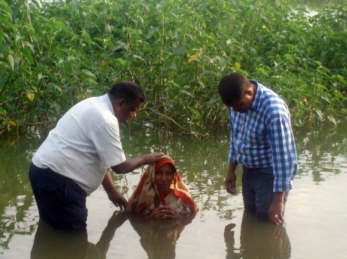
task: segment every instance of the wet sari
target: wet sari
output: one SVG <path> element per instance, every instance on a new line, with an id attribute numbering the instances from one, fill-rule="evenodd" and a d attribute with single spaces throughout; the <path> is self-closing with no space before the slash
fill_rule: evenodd
<path id="1" fill-rule="evenodd" d="M 164 157 L 155 164 L 149 165 L 142 176 L 138 185 L 129 200 L 127 210 L 132 213 L 141 214 L 148 216 L 157 208 L 160 206 L 167 206 L 176 210 L 181 215 L 188 215 L 193 214 L 197 211 L 197 207 L 193 200 L 191 195 L 187 187 L 184 183 L 181 177 L 177 171 L 173 160 L 169 157 Z M 170 190 L 169 194 L 165 195 L 161 192 L 155 179 L 155 175 L 159 168 L 166 164 L 170 164 L 175 170 L 173 179 L 170 185 Z"/>

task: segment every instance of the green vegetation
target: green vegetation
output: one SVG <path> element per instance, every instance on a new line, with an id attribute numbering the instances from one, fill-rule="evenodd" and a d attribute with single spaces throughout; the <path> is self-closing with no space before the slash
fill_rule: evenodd
<path id="1" fill-rule="evenodd" d="M 0 0 L 0 134 L 15 129 L 31 133 L 39 126 L 51 127 L 64 111 L 79 100 L 94 95 L 102 94 L 114 83 L 121 80 L 136 80 L 145 89 L 148 101 L 139 121 L 146 121 L 170 128 L 179 128 L 182 133 L 205 132 L 212 125 L 225 127 L 227 113 L 219 99 L 216 87 L 221 77 L 229 71 L 236 70 L 269 86 L 285 98 L 291 109 L 294 125 L 299 126 L 305 123 L 327 120 L 336 123 L 337 118 L 347 114 L 346 104 L 347 88 L 347 36 L 346 29 L 347 13 L 346 6 L 336 4 L 322 9 L 317 15 L 311 16 L 303 9 L 293 11 L 287 1 L 273 0 L 188 0 L 79 0 L 44 2 L 20 0 Z"/>

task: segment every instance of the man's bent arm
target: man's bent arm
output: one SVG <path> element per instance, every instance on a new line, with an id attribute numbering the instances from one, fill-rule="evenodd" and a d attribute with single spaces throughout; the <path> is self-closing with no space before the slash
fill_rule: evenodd
<path id="1" fill-rule="evenodd" d="M 120 174 L 124 174 L 130 172 L 139 167 L 143 165 L 153 163 L 161 159 L 164 155 L 163 153 L 151 153 L 144 155 L 140 156 L 127 160 L 120 164 L 115 166 L 112 166 L 112 169 L 115 173 Z"/>
<path id="2" fill-rule="evenodd" d="M 109 198 L 115 205 L 120 207 L 121 209 L 125 209 L 127 205 L 127 201 L 116 189 L 110 173 L 111 172 L 107 172 L 103 180 L 102 184 Z"/>

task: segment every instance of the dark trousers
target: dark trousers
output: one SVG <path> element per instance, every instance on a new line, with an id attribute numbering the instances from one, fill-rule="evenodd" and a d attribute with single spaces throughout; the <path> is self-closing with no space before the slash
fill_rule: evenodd
<path id="1" fill-rule="evenodd" d="M 243 199 L 246 212 L 247 211 L 253 212 L 262 217 L 267 218 L 269 209 L 272 201 L 273 195 L 273 183 L 274 177 L 272 168 L 251 168 L 243 167 L 242 186 Z"/>
<path id="2" fill-rule="evenodd" d="M 56 228 L 69 231 L 78 231 L 86 229 L 87 212 L 86 203 L 86 193 L 81 187 L 72 180 L 64 176 L 57 174 L 48 168 L 44 169 L 37 167 L 31 163 L 29 175 L 33 191 L 39 211 L 40 218 Z"/>

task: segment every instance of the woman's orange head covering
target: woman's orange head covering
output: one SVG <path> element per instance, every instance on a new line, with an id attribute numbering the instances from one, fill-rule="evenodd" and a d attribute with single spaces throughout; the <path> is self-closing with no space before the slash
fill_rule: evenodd
<path id="1" fill-rule="evenodd" d="M 155 208 L 155 203 L 154 201 L 156 196 L 159 196 L 160 202 L 165 205 L 165 195 L 162 194 L 156 184 L 155 175 L 160 168 L 161 167 L 166 164 L 169 164 L 175 169 L 173 181 L 170 187 L 173 191 L 173 195 L 180 199 L 190 208 L 191 212 L 195 212 L 197 208 L 186 185 L 183 182 L 181 177 L 177 171 L 173 160 L 169 156 L 165 156 L 154 164 L 148 166 L 145 172 L 142 176 L 138 185 L 134 192 L 130 198 L 128 204 L 128 210 L 133 212 L 145 214 L 150 214 Z"/>
<path id="2" fill-rule="evenodd" d="M 155 165 L 155 174 L 160 168 L 161 167 L 166 164 L 170 164 L 175 170 L 176 172 L 176 168 L 174 162 L 170 157 L 166 156 L 165 157 L 157 161 Z"/>

